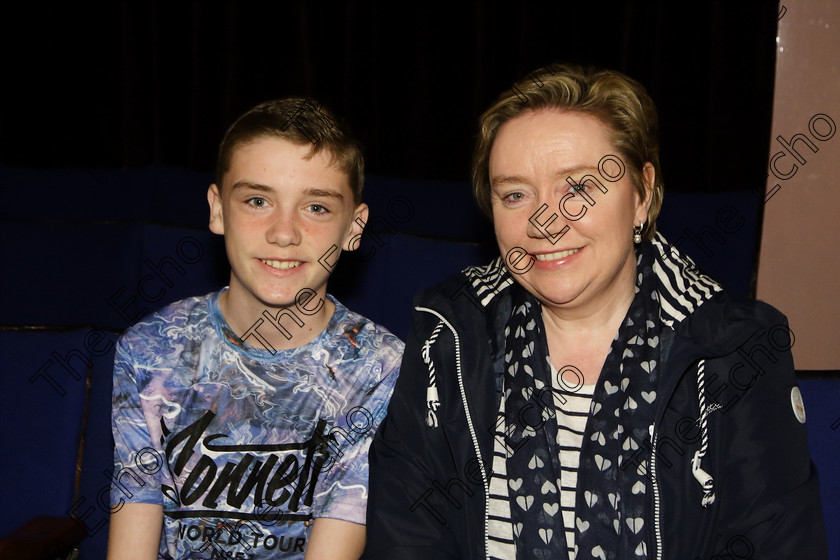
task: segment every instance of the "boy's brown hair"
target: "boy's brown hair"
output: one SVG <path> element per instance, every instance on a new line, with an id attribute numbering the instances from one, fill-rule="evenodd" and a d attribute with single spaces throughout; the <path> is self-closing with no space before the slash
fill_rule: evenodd
<path id="1" fill-rule="evenodd" d="M 233 154 L 236 148 L 263 137 L 275 137 L 300 145 L 310 143 L 312 147 L 308 158 L 323 150 L 329 152 L 337 168 L 346 173 L 355 204 L 360 204 L 364 177 L 364 162 L 359 143 L 350 133 L 347 127 L 336 119 L 333 113 L 313 99 L 303 98 L 282 98 L 261 103 L 240 116 L 227 130 L 219 147 L 216 174 L 216 182 L 220 189 L 225 174 L 229 171 Z"/>

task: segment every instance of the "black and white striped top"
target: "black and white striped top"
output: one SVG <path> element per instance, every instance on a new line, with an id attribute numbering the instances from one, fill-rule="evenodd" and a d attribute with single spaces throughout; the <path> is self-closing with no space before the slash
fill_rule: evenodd
<path id="1" fill-rule="evenodd" d="M 578 386 L 574 391 L 565 386 L 554 387 L 554 399 L 557 418 L 557 444 L 560 451 L 561 472 L 560 477 L 560 503 L 569 559 L 574 560 L 576 555 L 575 538 L 575 504 L 580 451 L 595 387 L 595 384 Z M 552 366 L 552 379 L 555 384 L 558 378 L 556 370 Z"/>
<path id="2" fill-rule="evenodd" d="M 574 540 L 575 502 L 580 449 L 595 385 L 572 386 L 568 382 L 560 384 L 558 371 L 552 365 L 551 370 L 555 410 L 557 417 L 557 443 L 560 450 L 560 505 L 570 560 L 575 558 Z M 494 439 L 493 467 L 490 482 L 490 494 L 488 528 L 488 558 L 502 560 L 514 560 L 516 555 L 515 540 L 520 528 L 513 526 L 511 519 L 510 500 L 515 500 L 522 485 L 522 478 L 509 478 L 506 469 L 508 451 L 504 445 L 504 422 L 496 422 L 498 427 Z M 504 417 L 504 401 L 499 416 Z"/>

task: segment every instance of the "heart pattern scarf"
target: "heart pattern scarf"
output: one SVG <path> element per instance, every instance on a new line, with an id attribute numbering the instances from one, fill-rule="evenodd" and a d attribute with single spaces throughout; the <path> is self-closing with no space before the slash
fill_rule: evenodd
<path id="1" fill-rule="evenodd" d="M 635 296 L 607 356 L 593 396 L 586 432 L 580 452 L 575 520 L 575 540 L 578 560 L 593 558 L 603 560 L 647 558 L 646 524 L 650 518 L 646 494 L 649 490 L 645 476 L 634 468 L 620 469 L 621 458 L 632 454 L 648 437 L 654 417 L 659 375 L 660 305 L 652 265 L 655 258 L 653 247 L 646 243 L 638 247 Z M 512 312 L 505 329 L 505 366 L 503 400 L 507 480 L 522 479 L 522 484 L 508 492 L 517 559 L 567 559 L 559 492 L 561 468 L 548 358 L 548 350 L 540 303 L 518 284 L 511 288 Z"/>

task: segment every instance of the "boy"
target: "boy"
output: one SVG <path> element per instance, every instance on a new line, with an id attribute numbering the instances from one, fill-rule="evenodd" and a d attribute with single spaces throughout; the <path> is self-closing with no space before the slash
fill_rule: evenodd
<path id="1" fill-rule="evenodd" d="M 350 311 L 326 293 L 327 280 L 341 250 L 356 249 L 369 212 L 360 201 L 364 164 L 358 145 L 325 110 L 306 99 L 281 99 L 260 104 L 243 115 L 230 127 L 220 145 L 216 181 L 208 190 L 211 232 L 223 235 L 231 268 L 230 286 L 219 292 L 176 302 L 139 322 L 121 337 L 115 357 L 113 416 L 115 467 L 108 559 L 161 558 L 359 558 L 364 547 L 369 442 L 384 414 L 398 373 L 403 343 L 387 330 Z"/>

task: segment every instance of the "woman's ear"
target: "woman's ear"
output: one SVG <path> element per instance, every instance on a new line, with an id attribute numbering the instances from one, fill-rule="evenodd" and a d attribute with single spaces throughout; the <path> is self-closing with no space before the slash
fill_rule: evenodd
<path id="1" fill-rule="evenodd" d="M 207 195 L 210 209 L 209 230 L 215 234 L 224 235 L 224 225 L 222 201 L 218 186 L 215 183 L 210 185 Z"/>
<path id="2" fill-rule="evenodd" d="M 650 162 L 646 162 L 642 170 L 642 178 L 644 187 L 645 197 L 643 200 L 638 201 L 636 215 L 636 223 L 643 222 L 647 222 L 649 209 L 652 202 L 655 179 L 655 171 L 654 167 Z"/>
<path id="3" fill-rule="evenodd" d="M 343 250 L 352 251 L 358 249 L 361 243 L 362 234 L 365 226 L 368 220 L 369 208 L 367 204 L 361 203 L 356 208 L 353 213 L 350 224 L 348 234 L 346 235 Z"/>

